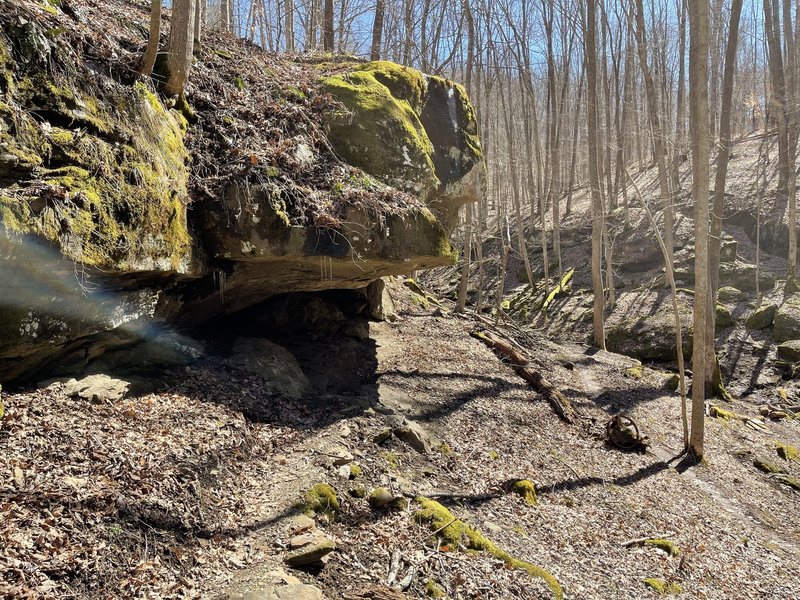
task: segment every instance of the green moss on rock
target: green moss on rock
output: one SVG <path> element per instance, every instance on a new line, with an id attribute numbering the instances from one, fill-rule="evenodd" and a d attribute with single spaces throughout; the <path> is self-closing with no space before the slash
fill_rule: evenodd
<path id="1" fill-rule="evenodd" d="M 420 496 L 416 501 L 420 506 L 420 510 L 415 513 L 414 518 L 418 523 L 426 525 L 442 540 L 444 549 L 456 550 L 462 547 L 469 551 L 485 552 L 494 558 L 505 562 L 509 567 L 523 570 L 533 577 L 540 578 L 546 583 L 557 600 L 563 600 L 564 594 L 562 587 L 554 576 L 542 568 L 514 557 L 498 547 L 481 533 L 467 524 L 453 516 L 448 509 L 437 502 Z"/>
<path id="2" fill-rule="evenodd" d="M 62 255 L 75 262 L 104 269 L 143 271 L 188 271 L 191 255 L 191 244 L 186 219 L 187 184 L 186 153 L 183 142 L 186 123 L 175 111 L 166 110 L 156 95 L 138 82 L 134 87 L 112 86 L 91 96 L 92 85 L 71 81 L 65 74 L 57 81 L 40 72 L 24 76 L 0 107 L 5 127 L 0 127 L 0 143 L 5 144 L 9 175 L 24 182 L 5 191 L 0 202 L 0 221 L 7 232 L 16 235 L 38 235 L 60 248 Z M 73 130 L 55 126 L 46 127 L 22 108 L 31 104 L 41 105 L 76 126 Z M 30 171 L 37 179 L 19 175 Z M 0 172 L 4 162 L 0 157 Z"/>
<path id="3" fill-rule="evenodd" d="M 347 162 L 399 188 L 420 191 L 437 188 L 439 183 L 432 160 L 433 148 L 419 117 L 422 98 L 426 88 L 424 76 L 416 70 L 384 61 L 379 61 L 362 65 L 347 73 L 326 78 L 322 82 L 324 91 L 331 94 L 344 105 L 346 111 L 333 115 L 329 120 L 329 137 L 337 150 Z"/>
<path id="4" fill-rule="evenodd" d="M 328 484 L 321 483 L 314 486 L 307 491 L 305 495 L 305 512 L 310 516 L 314 514 L 323 514 L 328 515 L 333 521 L 340 514 L 341 509 L 335 489 Z"/>
<path id="5" fill-rule="evenodd" d="M 770 474 L 786 474 L 787 470 L 775 464 L 765 460 L 757 457 L 753 459 L 753 464 L 755 467 L 763 472 Z"/>
<path id="6" fill-rule="evenodd" d="M 784 460 L 798 462 L 800 461 L 800 452 L 797 447 L 787 444 L 780 442 L 775 442 L 775 447 L 777 455 Z"/>
<path id="7" fill-rule="evenodd" d="M 525 479 L 521 480 L 512 481 L 510 488 L 512 492 L 522 497 L 526 504 L 532 506 L 536 506 L 538 502 L 535 486 L 531 481 Z"/>

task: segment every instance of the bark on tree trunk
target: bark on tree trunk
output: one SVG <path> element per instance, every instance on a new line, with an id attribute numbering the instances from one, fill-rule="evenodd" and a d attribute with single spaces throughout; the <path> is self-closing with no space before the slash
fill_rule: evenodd
<path id="1" fill-rule="evenodd" d="M 149 31 L 148 44 L 138 70 L 139 74 L 145 77 L 149 77 L 152 73 L 157 54 L 160 37 L 161 0 L 152 0 Z"/>
<path id="2" fill-rule="evenodd" d="M 692 196 L 694 203 L 695 237 L 695 280 L 693 366 L 692 407 L 690 449 L 698 461 L 702 458 L 704 450 L 704 415 L 706 373 L 708 369 L 706 348 L 708 320 L 712 317 L 710 311 L 710 284 L 708 270 L 708 233 L 709 153 L 708 66 L 708 29 L 709 13 L 708 0 L 689 0 L 690 38 L 690 111 L 692 146 Z"/>
<path id="3" fill-rule="evenodd" d="M 169 48 L 166 62 L 167 78 L 164 89 L 165 93 L 170 96 L 178 96 L 183 94 L 185 83 L 188 77 L 192 61 L 196 0 L 174 0 L 172 14 L 169 42 Z"/>
<path id="4" fill-rule="evenodd" d="M 380 60 L 382 35 L 384 18 L 384 0 L 377 0 L 376 5 L 372 33 L 372 39 L 370 59 L 375 61 Z M 332 0 L 326 0 L 326 2 L 332 2 Z"/>
<path id="5" fill-rule="evenodd" d="M 595 346 L 605 350 L 604 321 L 604 295 L 602 279 L 602 252 L 603 206 L 600 189 L 597 149 L 597 69 L 596 30 L 595 2 L 588 2 L 586 10 L 585 54 L 588 85 L 587 106 L 589 169 L 592 201 L 592 279 L 594 299 L 593 304 L 593 338 Z"/>

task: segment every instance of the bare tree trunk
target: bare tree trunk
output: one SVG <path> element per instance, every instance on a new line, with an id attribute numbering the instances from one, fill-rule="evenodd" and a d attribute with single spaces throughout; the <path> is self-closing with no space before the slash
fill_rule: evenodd
<path id="1" fill-rule="evenodd" d="M 138 70 L 139 74 L 145 77 L 149 77 L 152 73 L 157 54 L 160 37 L 161 0 L 152 0 L 151 7 L 148 43 L 146 50 Z"/>
<path id="2" fill-rule="evenodd" d="M 589 172 L 592 200 L 592 279 L 594 299 L 593 304 L 593 328 L 594 346 L 605 350 L 604 320 L 604 298 L 602 278 L 602 248 L 603 206 L 600 189 L 597 143 L 597 56 L 595 2 L 587 2 L 586 14 L 585 42 L 584 46 L 588 88 L 587 105 Z"/>
<path id="3" fill-rule="evenodd" d="M 231 29 L 232 17 L 231 0 L 221 0 L 220 7 L 221 26 L 224 31 L 230 31 Z"/>
<path id="4" fill-rule="evenodd" d="M 333 0 L 324 0 L 323 29 L 323 48 L 325 52 L 333 52 L 334 48 L 334 11 Z M 380 2 L 382 9 L 382 0 Z"/>
<path id="5" fill-rule="evenodd" d="M 411 61 L 411 55 L 413 43 L 413 35 L 414 31 L 413 24 L 414 0 L 405 0 L 404 5 L 404 20 L 405 38 L 403 50 L 403 63 L 406 65 L 410 65 Z"/>
<path id="6" fill-rule="evenodd" d="M 284 0 L 285 35 L 286 52 L 295 52 L 294 31 L 294 5 L 293 0 Z"/>
<path id="7" fill-rule="evenodd" d="M 710 219 L 709 268 L 711 307 L 715 308 L 719 281 L 722 227 L 722 217 L 724 210 L 724 196 L 728 163 L 731 146 L 730 122 L 739 21 L 743 0 L 732 0 L 730 26 L 725 58 L 722 97 L 722 104 L 719 120 L 720 148 L 717 158 L 713 204 Z M 722 382 L 722 378 L 715 352 L 715 320 L 709 316 L 707 329 L 708 333 L 707 346 L 707 364 L 714 367 L 709 367 L 705 384 L 708 392 L 713 396 L 731 399 Z"/>
<path id="8" fill-rule="evenodd" d="M 197 5 L 195 14 L 194 33 L 194 41 L 193 52 L 195 53 L 199 52 L 200 48 L 202 29 L 204 25 L 207 8 L 208 0 L 197 0 Z"/>
<path id="9" fill-rule="evenodd" d="M 690 450 L 698 461 L 704 454 L 705 390 L 706 373 L 709 369 L 706 347 L 708 338 L 707 331 L 709 319 L 713 318 L 710 303 L 710 283 L 708 269 L 708 239 L 709 153 L 708 66 L 708 55 L 709 13 L 708 0 L 689 0 L 690 40 L 690 113 L 692 140 L 692 195 L 694 203 L 695 237 L 695 274 L 694 325 L 692 407 Z"/>
<path id="10" fill-rule="evenodd" d="M 669 191 L 664 144 L 664 137 L 659 118 L 659 113 L 655 86 L 648 63 L 647 45 L 642 0 L 636 0 L 635 16 L 636 20 L 636 35 L 639 52 L 640 65 L 644 79 L 649 114 L 658 170 L 659 182 L 664 214 L 665 240 L 671 262 L 673 261 L 674 235 L 674 220 L 671 195 Z"/>
<path id="11" fill-rule="evenodd" d="M 456 312 L 463 312 L 466 305 L 470 268 L 472 236 L 472 207 L 470 203 L 465 206 L 466 218 L 464 240 L 462 258 L 462 269 L 460 283 L 458 291 Z"/>
<path id="12" fill-rule="evenodd" d="M 687 0 L 678 0 L 680 4 L 680 10 L 679 25 L 680 31 L 679 54 L 679 70 L 676 109 L 676 119 L 675 140 L 672 164 L 673 191 L 675 195 L 681 189 L 679 171 L 685 147 L 685 77 L 686 27 L 686 18 Z"/>
<path id="13" fill-rule="evenodd" d="M 185 83 L 188 77 L 191 66 L 193 54 L 193 46 L 196 0 L 173 0 L 173 6 L 169 40 L 169 48 L 166 63 L 167 77 L 164 89 L 166 94 L 170 96 L 179 96 L 183 94 Z"/>
<path id="14" fill-rule="evenodd" d="M 372 31 L 372 40 L 370 58 L 371 60 L 376 61 L 380 59 L 381 51 L 381 44 L 383 28 L 384 14 L 384 0 L 377 0 L 376 5 Z M 333 0 L 325 0 L 329 2 Z"/>

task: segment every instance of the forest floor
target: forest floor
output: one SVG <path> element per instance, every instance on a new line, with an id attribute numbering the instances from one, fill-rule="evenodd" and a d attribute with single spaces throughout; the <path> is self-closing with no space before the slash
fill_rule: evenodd
<path id="1" fill-rule="evenodd" d="M 418 306 L 404 286 L 394 284 L 399 320 L 369 323 L 369 337 L 359 342 L 365 372 L 354 372 L 358 386 L 343 394 L 313 395 L 293 402 L 266 392 L 265 380 L 230 368 L 213 356 L 163 377 L 160 391 L 101 404 L 67 397 L 61 384 L 6 395 L 0 440 L 0 535 L 5 542 L 0 558 L 0 596 L 42 598 L 227 597 L 274 582 L 300 580 L 320 587 L 328 598 L 425 598 L 430 579 L 451 598 L 547 598 L 545 583 L 488 555 L 436 544 L 429 528 L 414 521 L 418 496 L 433 497 L 515 557 L 548 569 L 563 586 L 567 598 L 659 597 L 643 580 L 656 577 L 680 585 L 686 598 L 795 598 L 800 577 L 800 493 L 752 466 L 756 456 L 800 477 L 800 464 L 777 457 L 775 442 L 800 445 L 800 421 L 787 420 L 753 428 L 738 420 L 706 419 L 706 459 L 697 466 L 681 459 L 680 397 L 663 389 L 664 373 L 644 367 L 640 379 L 628 370 L 636 361 L 576 344 L 552 342 L 514 328 L 502 332 L 528 348 L 536 367 L 572 400 L 582 416 L 573 426 L 560 421 L 548 404 L 469 332 L 482 325 L 473 319 Z M 302 571 L 283 565 L 290 530 L 305 490 L 323 481 L 335 487 L 342 510 L 337 519 L 317 518 L 317 527 L 337 543 L 324 566 Z M 605 421 L 622 410 L 631 415 L 652 444 L 645 454 L 621 451 L 605 442 Z M 375 437 L 398 416 L 418 424 L 434 445 L 431 454 L 419 453 L 395 437 L 378 444 Z M 412 501 L 403 511 L 374 512 L 360 494 L 380 485 Z M 539 502 L 533 507 L 503 486 L 510 479 L 528 479 L 535 483 Z M 655 546 L 623 543 L 640 538 L 669 539 L 677 549 L 675 556 Z M 336 360 L 323 340 L 312 341 L 319 369 Z M 725 408 L 758 419 L 757 406 L 738 400 Z M 351 469 L 332 464 L 344 455 Z M 391 592 L 389 579 L 407 589 Z"/>

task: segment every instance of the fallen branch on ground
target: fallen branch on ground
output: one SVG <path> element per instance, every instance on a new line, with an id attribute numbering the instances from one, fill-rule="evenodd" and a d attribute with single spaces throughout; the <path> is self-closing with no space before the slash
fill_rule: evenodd
<path id="1" fill-rule="evenodd" d="M 540 373 L 529 366 L 529 360 L 522 352 L 515 348 L 508 342 L 499 338 L 489 331 L 472 331 L 471 336 L 480 340 L 510 362 L 510 366 L 535 390 L 547 399 L 551 406 L 561 419 L 568 423 L 573 424 L 577 418 L 577 412 L 568 399 L 549 382 Z"/>

